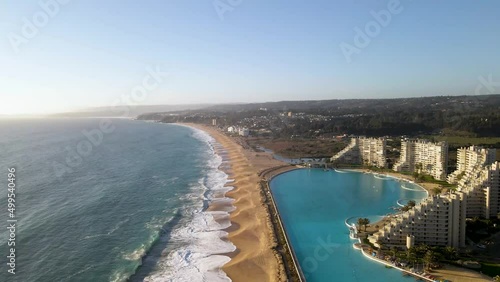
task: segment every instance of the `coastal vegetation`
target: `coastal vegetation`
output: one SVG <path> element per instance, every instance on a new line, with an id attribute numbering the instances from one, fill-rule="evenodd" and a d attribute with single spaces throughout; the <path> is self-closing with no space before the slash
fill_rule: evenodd
<path id="1" fill-rule="evenodd" d="M 393 247 L 389 248 L 382 247 L 378 252 L 378 257 L 387 257 L 387 260 L 393 262 L 409 269 L 423 269 L 427 271 L 431 271 L 437 269 L 442 268 L 444 264 L 449 264 L 461 267 L 464 267 L 483 273 L 492 277 L 500 273 L 500 264 L 496 263 L 488 262 L 482 260 L 478 261 L 476 259 L 477 254 L 466 251 L 459 251 L 459 250 L 449 246 L 445 247 L 434 247 L 423 244 L 421 244 L 410 248 L 411 249 Z"/>
<path id="2" fill-rule="evenodd" d="M 415 207 L 416 203 L 414 200 L 409 200 L 411 201 L 408 201 L 406 205 L 403 206 L 400 210 L 404 212 L 406 212 L 410 210 L 414 207 Z"/>
<path id="3" fill-rule="evenodd" d="M 447 188 L 452 190 L 456 189 L 456 186 L 457 185 L 448 183 L 447 181 L 441 180 L 436 179 L 430 175 L 425 174 L 416 172 L 413 172 L 412 174 L 413 178 L 414 176 L 415 182 L 421 182 L 432 183 L 440 185 L 441 188 Z M 407 174 L 405 173 L 403 172 L 403 174 Z"/>
<path id="4" fill-rule="evenodd" d="M 358 218 L 357 222 L 359 227 L 360 228 L 357 228 L 361 230 L 361 226 L 364 226 L 364 230 L 366 233 L 366 229 L 369 224 L 370 224 L 370 220 L 367 218 Z"/>

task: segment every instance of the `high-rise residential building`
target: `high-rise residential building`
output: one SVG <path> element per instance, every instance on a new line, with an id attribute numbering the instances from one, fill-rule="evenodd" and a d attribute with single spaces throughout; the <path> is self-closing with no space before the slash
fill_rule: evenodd
<path id="1" fill-rule="evenodd" d="M 376 246 L 380 244 L 386 245 L 403 246 L 411 247 L 415 244 L 424 244 L 432 246 L 451 246 L 456 248 L 465 246 L 465 227 L 466 201 L 464 201 L 465 194 L 459 192 L 445 195 L 437 195 L 427 198 L 408 211 L 395 215 L 391 222 L 380 228 L 380 230 L 369 237 L 368 240 Z"/>
<path id="2" fill-rule="evenodd" d="M 360 138 L 359 151 L 360 149 L 363 164 L 367 166 L 374 166 L 378 167 L 385 168 L 387 164 L 386 155 L 386 138 Z"/>
<path id="3" fill-rule="evenodd" d="M 362 164 L 368 166 L 374 166 L 384 168 L 386 167 L 386 142 L 385 138 L 366 138 L 362 137 L 360 138 L 352 138 L 348 146 L 331 158 L 331 161 L 335 163 L 352 164 Z"/>
<path id="4" fill-rule="evenodd" d="M 457 150 L 457 169 L 452 173 L 448 177 L 448 182 L 453 184 L 458 182 L 462 177 L 466 176 L 466 174 L 471 173 L 478 169 L 481 169 L 485 166 L 491 164 L 495 161 L 496 157 L 496 149 L 488 149 L 477 146 L 473 146 L 466 148 L 461 148 Z"/>
<path id="5" fill-rule="evenodd" d="M 448 146 L 446 142 L 440 142 L 436 143 L 425 140 L 403 140 L 401 143 L 401 153 L 400 160 L 394 165 L 393 169 L 398 172 L 404 172 L 402 171 L 424 173 L 432 176 L 436 179 L 442 180 L 446 180 L 446 172 L 448 160 Z"/>
<path id="6" fill-rule="evenodd" d="M 474 168 L 472 171 L 468 171 L 462 176 L 458 182 L 458 186 L 457 190 L 462 192 L 466 195 L 467 207 L 467 218 L 477 217 L 486 218 L 497 217 L 500 212 L 500 162 L 495 162 L 489 165 Z"/>

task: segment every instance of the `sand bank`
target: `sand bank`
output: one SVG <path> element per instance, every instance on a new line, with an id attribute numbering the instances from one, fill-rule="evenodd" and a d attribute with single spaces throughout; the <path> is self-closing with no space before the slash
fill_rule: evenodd
<path id="1" fill-rule="evenodd" d="M 273 249 L 276 244 L 268 212 L 262 201 L 261 194 L 259 173 L 270 168 L 285 164 L 274 159 L 271 154 L 263 152 L 256 152 L 237 143 L 233 138 L 229 137 L 212 127 L 195 124 L 185 124 L 205 131 L 211 135 L 227 152 L 231 164 L 225 169 L 230 178 L 235 180 L 227 185 L 235 187 L 225 195 L 234 199 L 232 204 L 236 208 L 230 215 L 232 226 L 228 228 L 228 238 L 237 248 L 236 252 L 228 254 L 232 259 L 223 267 L 223 271 L 234 281 L 286 281 L 284 268 L 280 257 Z M 214 205 L 209 208 L 215 210 L 225 208 L 221 206 Z"/>

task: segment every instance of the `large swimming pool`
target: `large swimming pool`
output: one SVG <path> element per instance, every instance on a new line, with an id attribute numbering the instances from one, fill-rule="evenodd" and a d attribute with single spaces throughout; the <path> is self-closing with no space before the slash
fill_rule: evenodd
<path id="1" fill-rule="evenodd" d="M 299 169 L 276 176 L 270 183 L 271 190 L 282 218 L 283 223 L 301 268 L 308 282 L 317 281 L 372 281 L 386 282 L 391 281 L 412 281 L 413 278 L 403 277 L 400 271 L 386 268 L 382 265 L 365 258 L 360 251 L 353 249 L 352 245 L 357 241 L 349 239 L 349 231 L 345 224 L 346 219 L 351 218 L 354 223 L 358 217 L 367 217 L 373 222 L 385 215 L 393 212 L 392 207 L 409 200 L 419 201 L 426 196 L 426 192 L 417 185 L 392 178 L 358 172 L 341 170 L 337 171 L 317 169 Z"/>

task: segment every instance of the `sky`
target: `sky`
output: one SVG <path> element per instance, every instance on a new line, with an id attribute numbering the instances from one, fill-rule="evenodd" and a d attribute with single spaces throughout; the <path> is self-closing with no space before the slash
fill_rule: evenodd
<path id="1" fill-rule="evenodd" d="M 334 0 L 305 1 L 301 0 L 121 0 L 4 0 L 0 6 L 0 114 L 32 114 L 73 111 L 89 107 L 138 104 L 166 104 L 264 102 L 288 100 L 415 97 L 443 95 L 466 95 L 500 93 L 500 35 L 500 1 Z"/>

